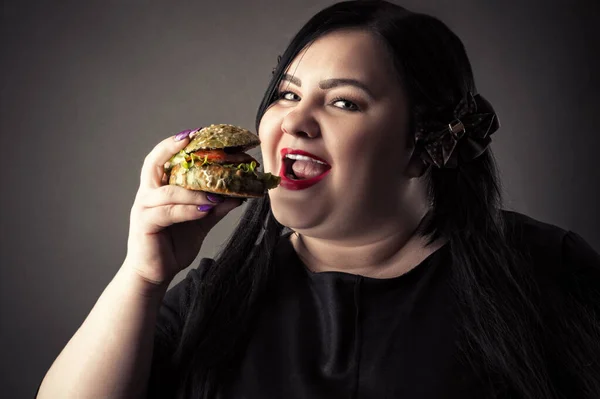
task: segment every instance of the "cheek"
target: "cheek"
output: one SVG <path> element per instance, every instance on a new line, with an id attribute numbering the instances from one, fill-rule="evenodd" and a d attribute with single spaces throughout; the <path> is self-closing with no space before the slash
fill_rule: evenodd
<path id="1" fill-rule="evenodd" d="M 338 158 L 344 166 L 344 174 L 350 174 L 355 178 L 373 180 L 373 170 L 377 170 L 379 175 L 383 170 L 388 171 L 393 170 L 395 174 L 404 167 L 409 157 L 407 152 L 406 139 L 407 132 L 402 123 L 393 123 L 387 117 L 358 126 L 342 140 L 332 143 L 335 147 Z"/>
<path id="2" fill-rule="evenodd" d="M 281 124 L 278 120 L 274 112 L 268 111 L 263 116 L 259 125 L 259 129 L 258 134 L 261 141 L 260 147 L 263 161 L 262 171 L 273 173 L 276 166 L 277 148 L 277 144 L 280 137 L 280 128 Z"/>
<path id="3" fill-rule="evenodd" d="M 259 170 L 266 172 L 274 173 L 275 164 L 274 155 L 273 157 L 274 150 L 272 145 L 268 142 L 262 141 L 260 147 L 261 154 L 262 158 L 262 165 Z"/>
<path id="4" fill-rule="evenodd" d="M 378 159 L 381 155 L 382 151 L 390 151 L 395 144 L 388 139 L 387 141 L 383 134 L 384 127 L 373 124 L 365 124 L 361 126 L 359 124 L 352 129 L 345 130 L 343 140 L 335 140 L 330 144 L 335 147 L 340 158 L 346 163 L 356 164 L 358 159 L 362 161 L 359 163 L 370 163 L 374 159 Z"/>

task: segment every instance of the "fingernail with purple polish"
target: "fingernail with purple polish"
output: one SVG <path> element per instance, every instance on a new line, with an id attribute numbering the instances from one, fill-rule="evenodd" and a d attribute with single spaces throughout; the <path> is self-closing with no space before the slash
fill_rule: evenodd
<path id="1" fill-rule="evenodd" d="M 207 194 L 206 196 L 207 200 L 213 203 L 220 203 L 224 201 L 224 198 L 218 195 L 212 194 Z"/>
<path id="2" fill-rule="evenodd" d="M 189 136 L 189 134 L 193 131 L 195 130 L 191 129 L 188 129 L 178 133 L 175 137 L 175 141 L 180 141 Z"/>
<path id="3" fill-rule="evenodd" d="M 196 208 L 201 212 L 207 212 L 211 210 L 214 206 L 214 205 L 207 204 L 205 205 L 201 205 Z"/>

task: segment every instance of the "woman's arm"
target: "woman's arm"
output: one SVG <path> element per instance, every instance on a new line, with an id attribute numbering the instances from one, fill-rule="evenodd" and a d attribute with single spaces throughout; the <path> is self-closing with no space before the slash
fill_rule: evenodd
<path id="1" fill-rule="evenodd" d="M 126 261 L 102 294 L 87 318 L 52 365 L 41 385 L 37 397 L 42 399 L 89 398 L 140 398 L 144 396 L 151 366 L 154 332 L 158 311 L 169 284 L 176 275 L 195 259 L 208 232 L 230 211 L 241 204 L 240 199 L 209 197 L 203 192 L 167 185 L 163 165 L 175 154 L 182 150 L 189 141 L 187 130 L 160 142 L 147 156 L 141 171 L 140 184 L 131 212 Z"/>

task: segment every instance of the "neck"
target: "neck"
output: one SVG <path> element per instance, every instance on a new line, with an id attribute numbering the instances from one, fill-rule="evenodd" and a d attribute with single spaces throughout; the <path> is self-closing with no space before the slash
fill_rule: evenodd
<path id="1" fill-rule="evenodd" d="M 379 228 L 375 231 L 353 238 L 351 242 L 340 239 L 317 238 L 295 232 L 290 238 L 296 252 L 308 269 L 316 273 L 328 271 L 336 271 L 376 278 L 391 278 L 399 276 L 409 271 L 442 246 L 447 240 L 441 239 L 427 246 L 427 238 L 418 234 L 418 229 L 425 215 L 419 217 L 405 222 L 402 228 L 395 226 L 388 228 Z"/>

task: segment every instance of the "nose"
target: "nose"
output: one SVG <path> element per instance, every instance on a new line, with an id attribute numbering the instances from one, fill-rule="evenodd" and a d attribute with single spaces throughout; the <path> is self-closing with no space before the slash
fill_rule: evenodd
<path id="1" fill-rule="evenodd" d="M 301 137 L 313 139 L 320 136 L 320 128 L 318 123 L 310 112 L 309 109 L 298 106 L 287 114 L 282 121 L 281 129 L 284 133 L 299 137 Z"/>

